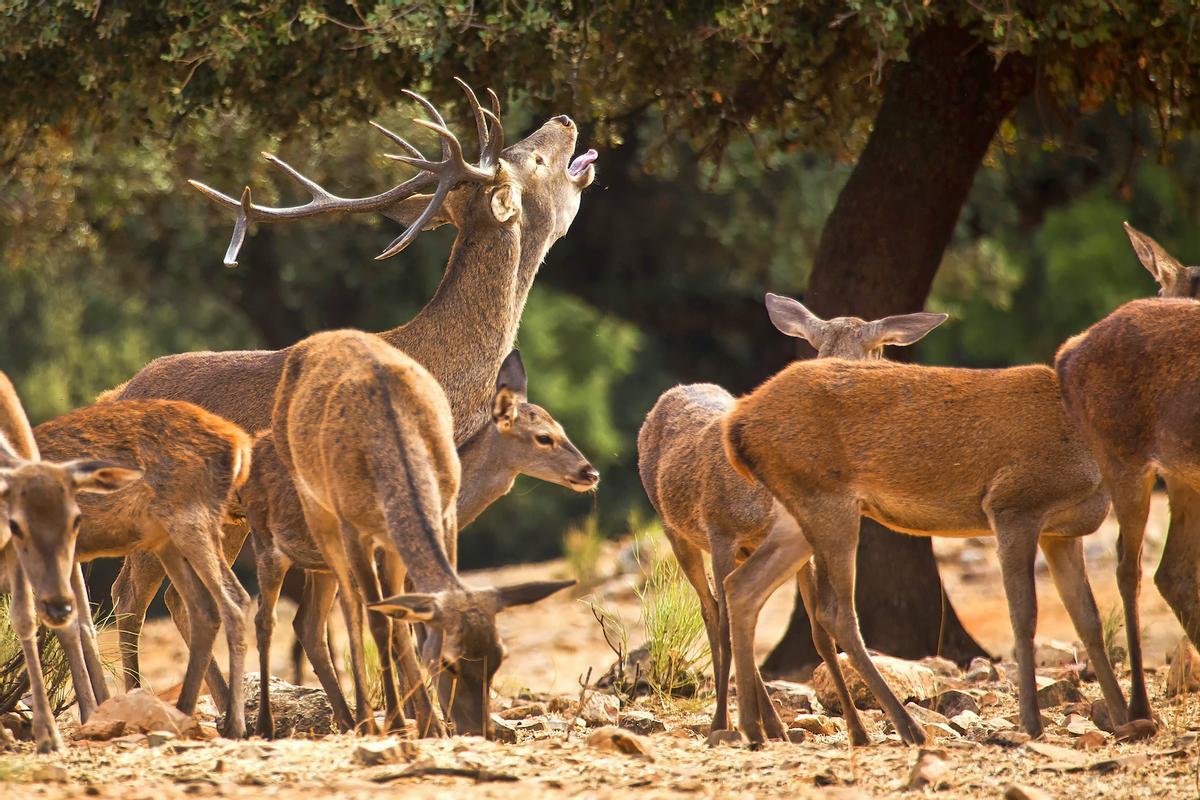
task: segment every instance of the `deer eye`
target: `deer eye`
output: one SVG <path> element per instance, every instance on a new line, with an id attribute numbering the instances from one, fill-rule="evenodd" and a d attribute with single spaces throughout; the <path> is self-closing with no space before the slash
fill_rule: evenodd
<path id="1" fill-rule="evenodd" d="M 544 434 L 540 434 L 535 437 L 535 441 L 540 445 L 545 446 L 552 446 L 554 442 L 552 437 L 548 435 Z"/>
<path id="2" fill-rule="evenodd" d="M 82 521 L 82 515 L 76 515 L 72 522 L 72 530 L 76 532 L 80 529 Z"/>
<path id="3" fill-rule="evenodd" d="M 9 519 L 9 528 L 13 536 L 20 539 L 24 537 L 23 531 L 18 523 L 15 520 Z"/>
<path id="4" fill-rule="evenodd" d="M 543 157 L 539 154 L 535 154 L 535 163 L 539 166 L 544 166 L 546 162 Z"/>

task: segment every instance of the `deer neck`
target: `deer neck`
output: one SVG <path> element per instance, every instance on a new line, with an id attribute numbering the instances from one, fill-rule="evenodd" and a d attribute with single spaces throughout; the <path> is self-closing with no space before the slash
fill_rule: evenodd
<path id="1" fill-rule="evenodd" d="M 432 299 L 408 323 L 380 334 L 386 341 L 410 355 L 428 369 L 444 388 L 453 414 L 456 443 L 483 425 L 499 367 L 513 346 L 529 286 L 519 278 L 525 267 L 524 248 L 516 226 L 492 226 L 479 230 L 468 228 L 460 232 L 454 243 L 446 270 Z"/>
<path id="2" fill-rule="evenodd" d="M 510 491 L 518 473 L 506 457 L 502 436 L 490 422 L 458 448 L 458 452 L 461 468 L 461 481 L 457 507 L 458 526 L 460 530 L 468 525 L 493 503 Z"/>

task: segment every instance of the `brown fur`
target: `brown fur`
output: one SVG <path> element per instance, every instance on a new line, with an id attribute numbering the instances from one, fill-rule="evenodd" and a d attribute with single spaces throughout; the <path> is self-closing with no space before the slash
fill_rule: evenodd
<path id="1" fill-rule="evenodd" d="M 1032 650 L 1037 613 L 1032 571 L 1037 547 L 1042 547 L 1061 595 L 1093 662 L 1115 721 L 1125 721 L 1125 703 L 1105 654 L 1098 613 L 1086 578 L 1079 539 L 1099 526 L 1109 506 L 1094 458 L 1062 408 L 1054 372 L 1043 365 L 996 370 L 950 369 L 831 359 L 794 364 L 739 401 L 722 423 L 727 456 L 740 471 L 754 476 L 782 503 L 804 530 L 771 537 L 727 579 L 735 658 L 743 656 L 737 640 L 739 618 L 753 619 L 770 592 L 810 559 L 814 559 L 818 581 L 817 616 L 850 656 L 907 741 L 924 742 L 925 734 L 894 697 L 868 657 L 854 613 L 854 570 L 859 515 L 868 516 L 893 529 L 921 535 L 996 535 L 1015 636 L 1023 726 L 1033 735 L 1042 733 L 1035 695 Z"/>
<path id="2" fill-rule="evenodd" d="M 181 593 L 188 611 L 185 633 L 190 644 L 189 663 L 177 705 L 188 714 L 194 710 L 201 679 L 210 662 L 212 645 L 219 625 L 224 624 L 229 645 L 231 685 L 224 700 L 229 706 L 225 735 L 242 737 L 245 729 L 242 681 L 245 653 L 244 613 L 250 599 L 234 576 L 221 549 L 221 524 L 228 512 L 234 491 L 246 480 L 251 464 L 251 440 L 241 428 L 192 404 L 175 401 L 113 401 L 83 408 L 38 426 L 34 434 L 44 455 L 52 460 L 81 455 L 139 467 L 144 479 L 120 493 L 79 499 L 84 517 L 74 555 L 79 562 L 140 552 L 155 554 Z"/>
<path id="3" fill-rule="evenodd" d="M 765 488 L 745 474 L 735 473 L 724 453 L 719 420 L 734 406 L 734 397 L 716 385 L 699 384 L 675 387 L 663 394 L 646 418 L 638 437 L 639 470 L 645 490 L 660 518 L 677 559 L 699 597 L 711 649 L 718 703 L 712 726 L 714 730 L 727 728 L 730 638 L 724 582 L 729 573 L 776 528 L 796 528 L 795 523 Z M 795 299 L 768 293 L 765 302 L 771 321 L 782 333 L 806 339 L 822 357 L 882 359 L 884 346 L 913 344 L 947 318 L 944 314 L 920 313 L 890 317 L 871 322 L 853 316 L 822 320 Z M 851 739 L 857 744 L 865 744 L 869 738 L 850 700 L 832 641 L 824 630 L 814 625 L 814 642 L 830 669 L 846 710 Z M 743 725 L 753 739 L 760 733 L 781 739 L 786 732 L 767 695 L 756 668 L 752 676 L 743 676 L 742 698 L 759 697 L 763 725 Z M 802 598 L 812 595 L 812 570 L 803 570 L 797 576 Z M 703 562 L 703 551 L 712 552 L 715 598 Z M 755 717 L 750 700 L 743 699 L 744 719 Z"/>
<path id="4" fill-rule="evenodd" d="M 1155 475 L 1164 477 L 1171 500 L 1171 523 L 1155 582 L 1193 641 L 1200 643 L 1200 537 L 1192 534 L 1200 508 L 1200 390 L 1195 363 L 1200 353 L 1200 303 L 1185 299 L 1156 299 L 1131 301 L 1062 346 L 1055 360 L 1064 401 L 1095 453 L 1120 526 L 1118 580 L 1124 604 L 1133 686 L 1129 713 L 1135 718 L 1152 719 L 1143 671 L 1138 602 L 1140 590 L 1142 542 Z"/>

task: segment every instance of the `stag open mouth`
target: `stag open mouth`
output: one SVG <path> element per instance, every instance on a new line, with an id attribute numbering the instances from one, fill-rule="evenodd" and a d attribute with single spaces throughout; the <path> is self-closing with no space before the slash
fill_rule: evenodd
<path id="1" fill-rule="evenodd" d="M 594 149 L 588 149 L 586 152 L 576 157 L 571 163 L 568 169 L 568 174 L 573 178 L 578 178 L 586 171 L 588 167 L 596 161 L 598 157 L 598 152 Z"/>

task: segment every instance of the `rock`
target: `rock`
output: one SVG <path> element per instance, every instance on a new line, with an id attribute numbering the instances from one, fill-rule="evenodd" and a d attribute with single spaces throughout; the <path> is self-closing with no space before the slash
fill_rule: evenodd
<path id="1" fill-rule="evenodd" d="M 562 716 L 570 716 L 574 715 L 578 707 L 577 701 L 565 696 L 557 696 L 550 699 L 548 706 L 548 712 Z"/>
<path id="2" fill-rule="evenodd" d="M 905 707 L 914 718 L 923 724 L 947 724 L 948 720 L 944 715 L 926 708 L 915 703 L 909 702 Z"/>
<path id="3" fill-rule="evenodd" d="M 620 714 L 620 699 L 610 694 L 592 692 L 585 698 L 583 706 L 580 711 L 580 716 L 587 724 L 595 726 L 614 725 L 618 723 Z"/>
<path id="4" fill-rule="evenodd" d="M 786 732 L 786 738 L 788 742 L 795 744 L 803 743 L 807 738 L 808 732 L 801 728 L 789 728 Z"/>
<path id="5" fill-rule="evenodd" d="M 916 662 L 885 656 L 872 656 L 872 660 L 884 679 L 902 702 L 928 700 L 936 694 L 937 680 L 933 670 Z M 847 655 L 839 654 L 839 660 L 854 704 L 860 708 L 882 708 L 862 679 L 850 665 Z M 826 708 L 837 713 L 842 710 L 827 666 L 823 662 L 815 669 L 812 681 L 819 701 Z"/>
<path id="6" fill-rule="evenodd" d="M 1090 709 L 1090 718 L 1099 730 L 1111 733 L 1115 729 L 1108 710 L 1107 703 L 1102 699 L 1092 702 Z"/>
<path id="7" fill-rule="evenodd" d="M 666 727 L 664 723 L 649 712 L 637 710 L 632 710 L 620 714 L 618 723 L 620 727 L 638 734 L 645 735 L 665 731 Z"/>
<path id="8" fill-rule="evenodd" d="M 516 720 L 525 719 L 531 717 L 544 716 L 547 712 L 545 705 L 538 703 L 531 703 L 514 706 L 498 713 L 502 719 L 509 720 Z"/>
<path id="9" fill-rule="evenodd" d="M 984 739 L 984 743 L 996 745 L 1004 747 L 1017 747 L 1028 743 L 1031 739 L 1030 735 L 1022 731 L 1014 730 L 998 730 L 992 732 Z"/>
<path id="10" fill-rule="evenodd" d="M 33 741 L 31 716 L 22 714 L 15 711 L 11 711 L 0 714 L 0 727 L 5 728 L 17 741 Z"/>
<path id="11" fill-rule="evenodd" d="M 817 692 L 810 685 L 784 680 L 776 680 L 765 683 L 769 698 L 784 710 L 794 713 L 812 713 L 817 699 Z"/>
<path id="12" fill-rule="evenodd" d="M 966 672 L 965 677 L 968 681 L 975 682 L 990 682 L 1000 680 L 1001 677 L 997 668 L 990 660 L 982 657 L 976 657 L 970 663 Z"/>
<path id="13" fill-rule="evenodd" d="M 1004 800 L 1053 800 L 1052 796 L 1041 789 L 1021 784 L 1011 784 L 1006 787 L 1004 795 Z"/>
<path id="14" fill-rule="evenodd" d="M 1080 735 L 1076 740 L 1073 746 L 1077 750 L 1091 750 L 1103 746 L 1107 740 L 1104 734 L 1098 730 L 1093 730 Z"/>
<path id="15" fill-rule="evenodd" d="M 300 735 L 323 735 L 337 732 L 331 707 L 324 691 L 316 687 L 296 686 L 273 676 L 269 678 L 270 699 L 276 737 L 282 738 Z M 257 722 L 260 686 L 259 672 L 246 673 L 244 680 L 248 726 L 253 731 Z"/>
<path id="16" fill-rule="evenodd" d="M 353 759 L 356 763 L 366 766 L 375 766 L 412 760 L 419 753 L 416 745 L 408 740 L 384 739 L 385 740 L 365 742 L 358 745 L 353 752 Z"/>
<path id="17" fill-rule="evenodd" d="M 146 736 L 146 745 L 152 748 L 159 747 L 177 738 L 176 735 L 168 731 L 151 731 Z"/>
<path id="18" fill-rule="evenodd" d="M 16 749 L 17 744 L 15 738 L 7 728 L 0 724 L 0 752 L 8 752 Z"/>
<path id="19" fill-rule="evenodd" d="M 195 718 L 182 713 L 172 705 L 160 700 L 150 689 L 140 688 L 126 694 L 114 696 L 99 706 L 82 730 L 94 725 L 92 731 L 114 731 L 118 729 L 117 722 L 122 723 L 120 729 L 124 734 L 166 731 L 178 736 L 190 737 L 199 734 L 199 723 Z"/>
<path id="20" fill-rule="evenodd" d="M 652 760 L 652 751 L 649 741 L 643 737 L 618 727 L 612 726 L 606 726 L 597 729 L 588 736 L 587 745 L 603 752 L 614 752 Z"/>
<path id="21" fill-rule="evenodd" d="M 978 714 L 980 707 L 976 699 L 966 692 L 958 690 L 947 690 L 937 695 L 934 700 L 933 709 L 948 718 L 953 718 L 963 711 L 970 711 Z"/>
<path id="22" fill-rule="evenodd" d="M 113 719 L 105 721 L 98 721 L 93 717 L 74 731 L 70 738 L 77 740 L 109 741 L 125 734 L 125 721 L 120 719 Z"/>
<path id="23" fill-rule="evenodd" d="M 1078 702 L 1084 699 L 1079 689 L 1067 680 L 1054 680 L 1037 675 L 1037 694 L 1038 706 L 1042 709 L 1055 708 L 1070 702 Z"/>
<path id="24" fill-rule="evenodd" d="M 946 751 L 922 748 L 919 752 L 908 779 L 907 788 L 911 790 L 921 790 L 927 787 L 934 789 L 945 788 L 949 786 L 948 778 L 953 768 L 947 757 Z"/>
<path id="25" fill-rule="evenodd" d="M 1090 702 L 1083 701 L 1083 702 L 1068 703 L 1062 707 L 1061 712 L 1066 716 L 1076 715 L 1091 720 L 1092 707 Z"/>
<path id="26" fill-rule="evenodd" d="M 946 658 L 938 656 L 928 656 L 917 662 L 930 669 L 938 676 L 948 678 L 957 678 L 961 676 L 962 672 L 960 668 L 952 661 Z"/>
<path id="27" fill-rule="evenodd" d="M 831 719 L 823 715 L 811 714 L 800 714 L 792 721 L 792 727 L 802 729 L 814 735 L 836 735 L 840 730 L 839 726 Z"/>
<path id="28" fill-rule="evenodd" d="M 1036 644 L 1034 655 L 1036 668 L 1052 668 L 1065 667 L 1079 662 L 1078 652 L 1075 646 L 1058 640 L 1051 639 Z"/>
<path id="29" fill-rule="evenodd" d="M 1200 689 L 1200 656 L 1185 635 L 1169 657 L 1169 668 L 1165 684 L 1167 697 L 1172 697 L 1185 693 L 1195 692 Z"/>
<path id="30" fill-rule="evenodd" d="M 964 710 L 954 716 L 949 718 L 949 725 L 959 733 L 965 735 L 970 731 L 982 725 L 982 720 L 978 714 L 969 710 Z"/>
<path id="31" fill-rule="evenodd" d="M 1091 720 L 1085 717 L 1076 714 L 1072 714 L 1067 716 L 1064 721 L 1063 726 L 1070 734 L 1078 736 L 1091 732 L 1098 732 L 1097 728 Z"/>
<path id="32" fill-rule="evenodd" d="M 518 737 L 516 725 L 512 722 L 501 718 L 496 713 L 491 714 L 492 730 L 492 734 L 491 738 L 495 741 L 507 744 L 516 744 L 518 741 Z"/>
<path id="33" fill-rule="evenodd" d="M 45 783 L 66 783 L 68 779 L 68 774 L 65 768 L 59 765 L 51 764 L 45 764 L 39 766 L 32 771 L 31 777 L 34 782 Z"/>
<path id="34" fill-rule="evenodd" d="M 745 739 L 739 731 L 730 729 L 722 729 L 709 732 L 707 739 L 707 746 L 712 747 L 728 746 L 735 747 L 739 747 L 745 745 Z"/>

